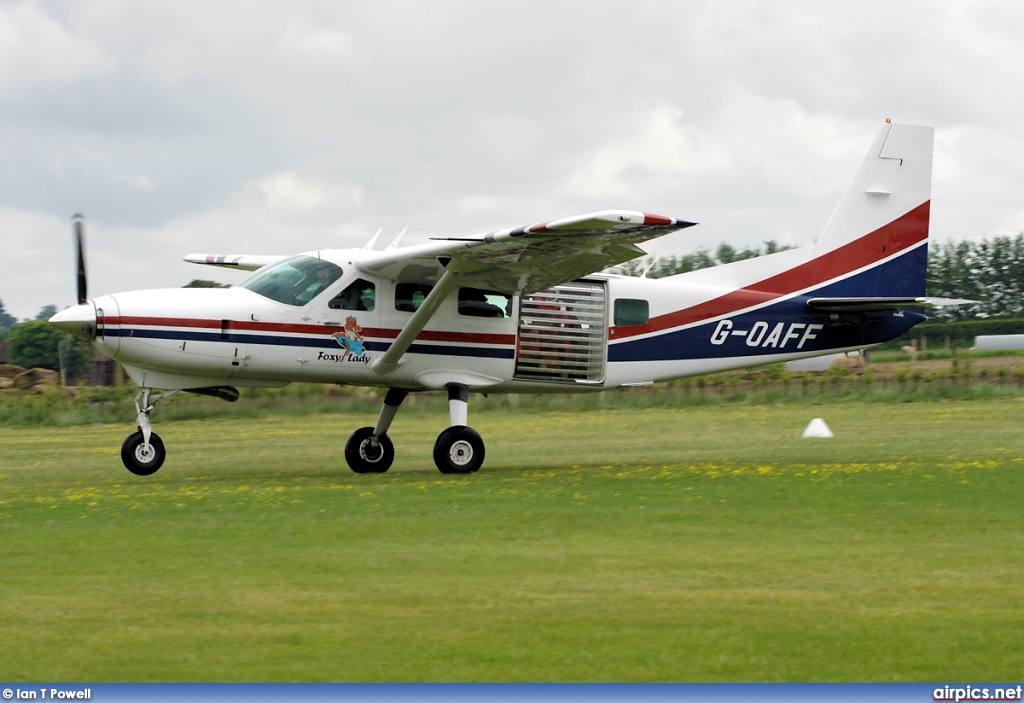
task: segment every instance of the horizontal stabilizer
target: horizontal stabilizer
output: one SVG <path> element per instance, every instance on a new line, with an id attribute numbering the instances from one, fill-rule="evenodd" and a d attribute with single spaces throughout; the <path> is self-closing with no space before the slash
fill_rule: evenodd
<path id="1" fill-rule="evenodd" d="M 184 261 L 196 264 L 215 266 L 250 271 L 254 271 L 268 265 L 284 260 L 287 256 L 275 255 L 222 255 L 199 253 L 195 253 L 184 257 Z"/>
<path id="2" fill-rule="evenodd" d="M 812 298 L 808 300 L 808 306 L 817 310 L 829 312 L 857 312 L 894 309 L 909 307 L 943 307 L 976 303 L 973 300 L 930 297 L 856 297 L 854 298 Z"/>

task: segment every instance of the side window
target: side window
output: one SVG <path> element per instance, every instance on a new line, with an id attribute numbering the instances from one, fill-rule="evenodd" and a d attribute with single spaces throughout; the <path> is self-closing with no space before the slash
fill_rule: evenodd
<path id="1" fill-rule="evenodd" d="M 395 309 L 399 311 L 410 312 L 414 312 L 418 309 L 434 287 L 428 284 L 408 283 L 398 283 L 395 287 Z"/>
<path id="2" fill-rule="evenodd" d="M 615 326 L 630 326 L 647 324 L 649 321 L 649 304 L 647 300 L 621 298 L 614 301 L 614 313 L 613 318 Z"/>
<path id="3" fill-rule="evenodd" d="M 327 304 L 330 309 L 362 311 L 373 311 L 375 307 L 375 283 L 360 278 L 351 283 Z"/>
<path id="4" fill-rule="evenodd" d="M 459 289 L 458 298 L 458 314 L 469 316 L 495 318 L 506 318 L 511 317 L 512 297 L 498 292 L 464 287 Z"/>

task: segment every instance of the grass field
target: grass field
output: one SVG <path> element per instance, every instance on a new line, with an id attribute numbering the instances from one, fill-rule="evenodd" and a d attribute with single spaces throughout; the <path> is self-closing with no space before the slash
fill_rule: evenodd
<path id="1" fill-rule="evenodd" d="M 119 465 L 118 448 L 129 426 L 0 429 L 0 681 L 997 681 L 1018 679 L 1024 668 L 1024 400 L 997 399 L 971 402 L 701 407 L 577 412 L 478 412 L 470 420 L 488 442 L 488 462 L 477 476 L 442 476 L 433 467 L 429 451 L 446 415 L 401 413 L 392 430 L 399 458 L 386 476 L 354 476 L 340 452 L 348 432 L 374 418 L 354 415 L 190 421 L 156 424 L 170 451 L 166 466 L 152 478 L 134 478 Z M 822 415 L 837 435 L 832 440 L 803 440 L 799 434 L 813 415 Z"/>

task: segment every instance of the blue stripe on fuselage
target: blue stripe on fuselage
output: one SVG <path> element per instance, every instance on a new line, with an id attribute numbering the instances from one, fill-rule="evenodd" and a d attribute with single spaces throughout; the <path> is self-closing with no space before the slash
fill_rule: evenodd
<path id="1" fill-rule="evenodd" d="M 864 297 L 866 290 L 886 290 L 885 295 L 923 296 L 923 291 L 896 293 L 878 283 L 889 278 L 905 280 L 907 271 L 920 271 L 927 258 L 927 248 L 922 246 L 888 262 L 850 277 L 758 309 L 725 318 L 728 322 L 720 325 L 720 319 L 639 339 L 610 343 L 608 354 L 609 362 L 742 357 L 785 353 L 824 351 L 832 349 L 869 346 L 895 338 L 926 318 L 921 308 L 832 315 L 811 310 L 806 301 L 813 297 Z M 901 290 L 911 291 L 908 283 L 901 286 Z"/>

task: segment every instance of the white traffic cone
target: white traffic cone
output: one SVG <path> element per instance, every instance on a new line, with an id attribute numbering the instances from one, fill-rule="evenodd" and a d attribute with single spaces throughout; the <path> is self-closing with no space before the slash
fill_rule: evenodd
<path id="1" fill-rule="evenodd" d="M 813 418 L 810 422 L 802 434 L 802 438 L 830 438 L 834 435 L 822 418 Z"/>

